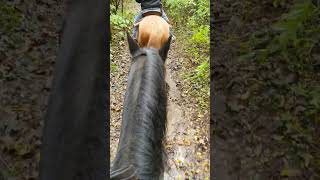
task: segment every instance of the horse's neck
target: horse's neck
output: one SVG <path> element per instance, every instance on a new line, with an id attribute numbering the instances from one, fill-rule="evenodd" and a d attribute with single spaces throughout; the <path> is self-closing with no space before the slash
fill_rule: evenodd
<path id="1" fill-rule="evenodd" d="M 134 150 L 135 142 L 132 138 L 134 138 L 136 133 L 137 127 L 139 128 L 138 124 L 137 113 L 142 106 L 138 106 L 138 100 L 139 94 L 141 87 L 141 83 L 143 74 L 144 62 L 145 60 L 140 59 L 136 61 L 131 65 L 128 79 L 127 90 L 125 94 L 124 107 L 122 117 L 121 131 L 120 135 L 120 139 L 118 147 L 118 150 L 114 164 L 115 168 L 123 168 L 130 165 L 130 161 L 135 161 L 135 157 L 133 156 L 135 153 L 131 151 Z"/>
<path id="2" fill-rule="evenodd" d="M 147 69 L 151 67 L 156 68 L 155 66 L 147 64 L 150 63 L 149 58 L 144 60 L 139 60 L 132 65 L 129 76 L 127 90 L 125 100 L 119 146 L 117 155 L 114 164 L 117 168 L 124 167 L 133 164 L 137 168 L 138 172 L 153 173 L 157 174 L 158 173 L 155 167 L 161 167 L 161 142 L 162 136 L 160 131 L 163 131 L 162 122 L 163 117 L 162 117 L 164 105 L 157 101 L 162 101 L 161 89 L 156 86 L 162 86 L 164 80 L 159 79 L 158 74 L 160 70 L 152 69 Z M 151 79 L 154 77 L 158 79 Z"/>

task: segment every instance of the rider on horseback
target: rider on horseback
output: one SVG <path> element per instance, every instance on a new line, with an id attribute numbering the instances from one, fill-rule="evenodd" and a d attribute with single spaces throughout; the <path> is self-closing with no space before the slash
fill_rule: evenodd
<path id="1" fill-rule="evenodd" d="M 168 24 L 170 24 L 169 20 L 167 16 L 162 7 L 162 5 L 161 0 L 136 0 L 136 2 L 141 4 L 141 11 L 136 15 L 134 19 L 133 37 L 136 41 L 137 39 L 137 35 L 138 27 L 137 23 L 144 17 L 150 15 L 158 15 L 162 17 Z M 173 35 L 171 27 L 170 28 L 170 32 L 169 32 L 172 37 L 171 41 L 174 41 L 175 37 Z"/>

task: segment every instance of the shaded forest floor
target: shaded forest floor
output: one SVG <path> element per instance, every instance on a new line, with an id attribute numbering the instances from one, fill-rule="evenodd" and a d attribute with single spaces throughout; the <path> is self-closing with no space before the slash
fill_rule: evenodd
<path id="1" fill-rule="evenodd" d="M 211 106 L 213 119 L 211 132 L 213 136 L 211 143 L 212 147 L 211 156 L 212 170 L 222 179 L 319 179 L 320 137 L 319 119 L 320 111 L 318 104 L 319 98 L 319 50 L 319 33 L 312 34 L 316 42 L 310 53 L 305 46 L 292 43 L 311 36 L 305 32 L 311 29 L 319 23 L 319 16 L 310 16 L 302 22 L 300 17 L 308 17 L 301 14 L 317 11 L 315 6 L 306 1 L 298 6 L 292 6 L 293 1 L 284 1 L 277 6 L 271 1 L 242 0 L 237 2 L 227 1 L 214 1 L 212 5 L 214 10 L 212 22 L 213 29 L 211 39 L 212 57 L 211 62 L 211 93 L 213 97 Z M 280 32 L 276 31 L 271 27 L 280 22 L 283 28 Z M 279 47 L 279 44 L 285 44 L 286 48 Z M 293 12 L 288 16 L 283 16 L 287 12 Z M 295 31 L 294 27 L 299 27 L 299 31 Z M 289 37 L 290 32 L 295 35 Z"/>
<path id="2" fill-rule="evenodd" d="M 39 1 L 34 0 L 28 1 L 5 1 L 1 0 L 0 3 L 0 104 L 0 180 L 26 180 L 37 179 L 38 175 L 38 166 L 40 154 L 41 137 L 44 117 L 47 105 L 47 101 L 51 86 L 52 72 L 56 57 L 58 42 L 58 33 L 61 27 L 63 7 L 61 1 L 53 1 L 49 0 Z"/>

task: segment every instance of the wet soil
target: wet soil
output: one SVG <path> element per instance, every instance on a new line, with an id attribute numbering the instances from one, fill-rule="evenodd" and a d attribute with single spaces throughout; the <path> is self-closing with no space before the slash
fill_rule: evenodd
<path id="1" fill-rule="evenodd" d="M 170 88 L 169 93 L 168 113 L 167 116 L 168 120 L 167 125 L 167 131 L 165 143 L 165 147 L 168 158 L 168 166 L 164 175 L 164 179 L 187 179 L 189 178 L 204 179 L 209 177 L 208 172 L 209 165 L 208 148 L 204 151 L 197 148 L 200 142 L 204 143 L 209 124 L 206 126 L 200 128 L 196 120 L 197 119 L 196 114 L 200 112 L 192 101 L 193 99 L 180 92 L 184 89 L 180 87 L 177 87 L 181 85 L 181 81 L 177 75 L 183 69 L 179 69 L 179 60 L 183 60 L 182 54 L 177 53 L 180 47 L 176 44 L 172 44 L 172 52 L 169 56 L 167 62 L 167 73 L 166 80 Z M 199 133 L 205 136 L 199 137 Z M 190 106 L 187 105 L 189 100 Z M 207 120 L 199 118 L 203 121 Z"/>
<path id="2" fill-rule="evenodd" d="M 47 0 L 39 1 L 35 0 L 27 1 L 0 1 L 0 20 L 1 24 L 0 29 L 0 179 L 23 180 L 28 179 L 36 179 L 38 176 L 38 164 L 40 157 L 40 151 L 42 128 L 47 105 L 47 100 L 50 92 L 53 68 L 58 48 L 58 34 L 60 30 L 62 21 L 62 12 L 63 10 L 61 1 Z"/>
<path id="3" fill-rule="evenodd" d="M 318 139 L 319 132 L 312 129 L 319 129 L 318 125 L 311 123 L 313 118 L 308 113 L 313 110 L 308 99 L 292 92 L 290 88 L 300 87 L 307 82 L 305 92 L 313 92 L 312 87 L 318 83 L 318 72 L 311 63 L 300 64 L 300 66 L 307 66 L 308 71 L 290 67 L 295 63 L 291 59 L 287 62 L 278 53 L 270 57 L 263 63 L 254 58 L 246 58 L 241 60 L 238 56 L 243 55 L 240 51 L 242 45 L 253 39 L 254 34 L 266 32 L 272 32 L 272 25 L 280 19 L 283 13 L 287 12 L 293 1 L 285 1 L 284 5 L 276 7 L 269 1 L 240 0 L 242 1 L 215 1 L 211 4 L 213 12 L 211 18 L 211 83 L 211 110 L 212 114 L 211 129 L 211 162 L 215 162 L 211 169 L 215 179 L 295 179 L 319 179 L 316 160 L 319 155 L 320 150 L 312 151 L 313 143 L 319 144 L 319 141 L 309 141 L 305 139 Z M 314 157 L 315 161 L 303 158 L 297 158 L 299 153 Z M 313 80 L 307 78 L 313 76 Z"/>

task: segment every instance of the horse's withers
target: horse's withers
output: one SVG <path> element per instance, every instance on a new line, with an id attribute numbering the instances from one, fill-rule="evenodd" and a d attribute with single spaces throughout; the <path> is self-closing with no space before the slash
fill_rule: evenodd
<path id="1" fill-rule="evenodd" d="M 164 46 L 167 41 L 168 41 L 169 35 L 169 29 L 170 25 L 161 17 L 156 15 L 151 15 L 144 17 L 138 24 L 139 28 L 137 38 L 140 47 L 154 48 L 159 49 Z"/>

